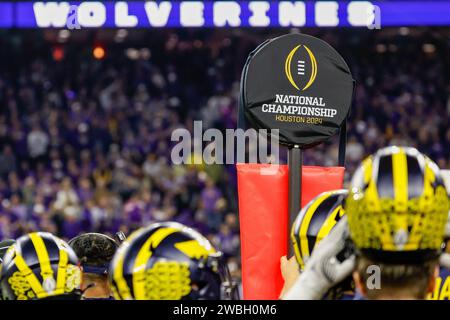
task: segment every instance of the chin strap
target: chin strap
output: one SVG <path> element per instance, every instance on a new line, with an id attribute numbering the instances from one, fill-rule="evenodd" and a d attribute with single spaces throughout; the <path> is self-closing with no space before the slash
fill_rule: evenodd
<path id="1" fill-rule="evenodd" d="M 80 294 L 81 295 L 83 300 L 108 300 L 115 299 L 110 295 L 107 297 L 96 298 L 94 297 L 83 297 L 86 291 L 96 286 L 96 284 L 95 283 L 91 283 L 83 290 L 79 290 Z"/>
<path id="2" fill-rule="evenodd" d="M 209 256 L 208 260 L 208 264 L 213 265 L 219 272 L 221 280 L 221 299 L 226 300 L 240 300 L 240 297 L 238 288 L 239 286 L 237 282 L 233 280 L 225 259 L 225 258 L 221 252 L 218 252 Z"/>
<path id="3" fill-rule="evenodd" d="M 96 286 L 96 285 L 95 283 L 91 283 L 87 285 L 85 289 L 81 290 L 80 291 L 83 296 L 85 292 L 90 289 Z"/>

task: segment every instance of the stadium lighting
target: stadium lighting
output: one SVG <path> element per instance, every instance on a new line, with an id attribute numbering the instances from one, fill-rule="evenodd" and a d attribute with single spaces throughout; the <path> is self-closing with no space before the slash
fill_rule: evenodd
<path id="1" fill-rule="evenodd" d="M 437 50 L 436 49 L 435 45 L 429 43 L 425 43 L 422 48 L 425 53 L 433 53 Z"/>
<path id="2" fill-rule="evenodd" d="M 61 42 L 66 42 L 70 36 L 70 31 L 65 29 L 58 31 L 58 41 Z"/>
<path id="3" fill-rule="evenodd" d="M 124 40 L 127 36 L 128 35 L 128 31 L 125 29 L 119 29 L 116 34 L 115 37 L 115 41 L 118 42 L 123 42 Z"/>
<path id="4" fill-rule="evenodd" d="M 104 58 L 105 56 L 105 49 L 103 47 L 99 46 L 95 46 L 92 53 L 93 53 L 94 58 L 99 60 Z"/>
<path id="5" fill-rule="evenodd" d="M 64 51 L 60 46 L 53 48 L 52 55 L 53 59 L 58 62 L 62 60 L 64 57 Z"/>
<path id="6" fill-rule="evenodd" d="M 409 28 L 407 27 L 402 27 L 400 28 L 399 29 L 399 34 L 403 36 L 405 36 L 409 34 L 410 32 Z"/>
<path id="7" fill-rule="evenodd" d="M 136 49 L 132 48 L 128 48 L 126 51 L 126 55 L 129 59 L 134 60 L 138 59 L 139 57 L 139 51 Z"/>

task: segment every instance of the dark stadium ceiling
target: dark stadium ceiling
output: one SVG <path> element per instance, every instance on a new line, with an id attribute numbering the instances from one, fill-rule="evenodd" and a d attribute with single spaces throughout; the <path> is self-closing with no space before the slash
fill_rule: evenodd
<path id="1" fill-rule="evenodd" d="M 303 28 L 299 29 L 279 28 L 265 29 L 257 28 L 252 29 L 248 28 L 220 29 L 203 28 L 177 29 L 170 28 L 150 29 L 85 29 L 79 30 L 57 29 L 22 29 L 0 30 L 0 43 L 14 45 L 19 43 L 36 45 L 43 44 L 64 46 L 65 44 L 89 46 L 94 45 L 105 45 L 109 47 L 130 48 L 145 48 L 151 47 L 153 43 L 169 42 L 175 39 L 176 45 L 189 46 L 214 46 L 235 37 L 245 39 L 252 43 L 259 43 L 267 39 L 291 32 L 303 32 L 324 39 L 332 45 L 338 45 L 334 43 L 333 33 L 343 34 L 352 42 L 356 43 L 367 37 L 381 45 L 376 48 L 378 52 L 390 51 L 402 37 L 416 37 L 425 36 L 433 42 L 432 39 L 439 40 L 450 48 L 450 27 L 416 27 L 412 28 L 406 27 L 395 27 L 372 31 L 367 29 L 333 28 Z M 432 53 L 433 48 L 424 42 L 423 51 Z"/>

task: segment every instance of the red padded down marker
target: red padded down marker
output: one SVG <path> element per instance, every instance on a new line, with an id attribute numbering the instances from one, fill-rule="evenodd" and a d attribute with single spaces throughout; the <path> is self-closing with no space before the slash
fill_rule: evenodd
<path id="1" fill-rule="evenodd" d="M 287 254 L 288 202 L 288 165 L 246 164 L 237 164 L 240 230 L 241 237 L 242 277 L 244 299 L 278 299 L 283 283 L 280 268 L 280 257 Z M 302 207 L 320 193 L 331 190 L 343 188 L 344 167 L 330 167 L 302 166 Z"/>

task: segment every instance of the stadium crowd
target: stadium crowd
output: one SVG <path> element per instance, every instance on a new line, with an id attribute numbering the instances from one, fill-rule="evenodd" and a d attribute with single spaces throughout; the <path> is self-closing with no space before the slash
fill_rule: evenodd
<path id="1" fill-rule="evenodd" d="M 66 239 L 90 231 L 112 234 L 120 230 L 127 234 L 141 226 L 157 221 L 173 220 L 196 228 L 229 257 L 229 265 L 234 276 L 239 276 L 239 235 L 235 170 L 232 165 L 172 165 L 171 160 L 171 134 L 174 128 L 184 127 L 192 130 L 193 120 L 203 120 L 203 128 L 235 128 L 240 74 L 247 55 L 258 43 L 284 31 L 248 33 L 244 30 L 191 32 L 166 31 L 140 42 L 141 47 L 150 49 L 134 57 L 124 44 L 105 44 L 107 54 L 101 59 L 92 58 L 91 49 L 80 49 L 75 41 L 63 44 L 63 57 L 55 56 L 52 45 L 40 34 L 18 34 L 13 37 L 1 37 L 0 81 L 0 238 L 16 238 L 33 230 L 47 231 Z M 414 146 L 437 162 L 441 169 L 450 169 L 450 76 L 449 41 L 437 31 L 389 29 L 378 33 L 310 31 L 335 47 L 346 59 L 357 82 L 352 112 L 348 126 L 347 173 L 351 174 L 363 157 L 389 144 Z M 337 165 L 337 141 L 333 140 L 305 153 L 306 164 Z"/>

